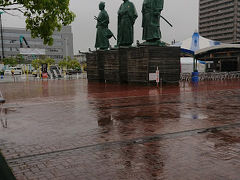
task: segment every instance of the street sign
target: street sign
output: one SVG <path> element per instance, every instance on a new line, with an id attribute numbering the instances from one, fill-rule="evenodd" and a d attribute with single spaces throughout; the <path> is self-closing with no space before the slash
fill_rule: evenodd
<path id="1" fill-rule="evenodd" d="M 45 55 L 46 54 L 46 50 L 45 49 L 31 48 L 20 48 L 20 54 L 23 55 Z"/>

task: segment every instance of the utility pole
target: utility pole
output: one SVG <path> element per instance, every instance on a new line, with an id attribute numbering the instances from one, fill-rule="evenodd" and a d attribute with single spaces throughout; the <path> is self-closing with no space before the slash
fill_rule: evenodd
<path id="1" fill-rule="evenodd" d="M 6 58 L 5 57 L 4 55 L 4 51 L 3 38 L 3 33 L 2 20 L 2 16 L 3 12 L 1 11 L 0 11 L 0 21 L 1 29 L 0 27 L 1 31 L 1 35 L 2 49 L 2 59 Z"/>

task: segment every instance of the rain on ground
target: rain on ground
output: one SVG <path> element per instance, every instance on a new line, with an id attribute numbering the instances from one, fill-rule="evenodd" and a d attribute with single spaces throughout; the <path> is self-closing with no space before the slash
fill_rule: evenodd
<path id="1" fill-rule="evenodd" d="M 88 83 L 86 79 L 76 80 L 31 81 L 11 83 L 5 82 L 0 84 L 0 88 L 7 101 L 4 107 L 4 113 L 0 125 L 0 148 L 17 179 L 21 180 L 28 179 L 65 179 L 69 180 L 84 179 L 101 179 L 105 180 L 120 179 L 128 179 L 195 180 L 199 179 L 218 180 L 240 180 L 240 105 L 240 81 L 234 80 L 200 82 L 197 86 L 190 83 L 182 83 L 178 86 L 174 85 L 158 88 L 151 86 L 108 84 L 92 82 Z"/>

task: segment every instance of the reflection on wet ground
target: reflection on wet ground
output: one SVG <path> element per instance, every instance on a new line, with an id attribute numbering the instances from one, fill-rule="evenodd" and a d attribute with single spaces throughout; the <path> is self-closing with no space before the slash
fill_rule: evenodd
<path id="1" fill-rule="evenodd" d="M 7 101 L 4 107 L 4 118 L 1 122 L 0 131 L 0 148 L 5 156 L 17 179 L 118 179 L 192 179 L 240 179 L 240 136 L 239 132 L 240 128 L 240 81 L 235 80 L 229 81 L 202 82 L 197 85 L 183 83 L 179 85 L 166 86 L 161 89 L 146 86 L 93 83 L 89 83 L 85 80 L 59 80 L 55 81 L 40 81 L 9 83 L 0 83 L 0 89 Z"/>
<path id="2" fill-rule="evenodd" d="M 7 128 L 7 109 L 2 107 L 0 107 L 0 118 L 1 124 L 3 128 Z"/>

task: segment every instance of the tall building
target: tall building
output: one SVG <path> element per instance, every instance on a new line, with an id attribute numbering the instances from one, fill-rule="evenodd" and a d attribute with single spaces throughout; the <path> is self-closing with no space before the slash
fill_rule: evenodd
<path id="1" fill-rule="evenodd" d="M 30 31 L 26 31 L 25 29 L 21 28 L 3 28 L 3 35 L 4 55 L 5 57 L 9 57 L 18 55 L 20 52 L 19 47 L 20 49 L 20 36 L 26 37 L 25 38 L 31 48 L 45 49 L 46 55 L 47 56 L 56 60 L 57 61 L 61 60 L 65 57 L 69 56 L 73 58 L 74 54 L 73 53 L 73 36 L 71 28 L 71 26 L 65 26 L 67 27 L 63 27 L 61 31 L 59 33 L 58 31 L 54 32 L 53 36 L 54 42 L 52 46 L 48 46 L 43 44 L 43 40 L 39 38 L 35 38 L 35 39 L 31 38 L 31 36 Z M 25 56 L 25 58 L 30 59 L 33 57 L 30 54 L 29 56 Z M 2 56 L 2 48 L 0 48 L 0 56 Z M 27 46 L 23 43 L 24 49 Z M 1 40 L 0 42 L 0 47 L 2 47 Z"/>
<path id="2" fill-rule="evenodd" d="M 227 43 L 235 43 L 240 42 L 240 0 L 199 0 L 199 32 L 201 36 L 214 40 L 215 40 Z"/>

